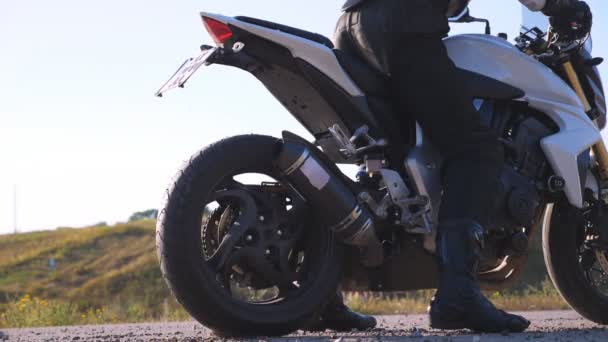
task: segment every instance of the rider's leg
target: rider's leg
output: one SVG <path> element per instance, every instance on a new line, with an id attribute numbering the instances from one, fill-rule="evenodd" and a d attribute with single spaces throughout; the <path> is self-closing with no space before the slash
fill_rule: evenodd
<path id="1" fill-rule="evenodd" d="M 504 151 L 496 136 L 482 124 L 479 116 L 472 104 L 472 99 L 453 63 L 449 58 L 440 34 L 401 34 L 394 43 L 389 65 L 394 95 L 400 109 L 415 118 L 445 158 L 444 179 L 444 195 L 440 212 L 440 223 L 438 233 L 438 252 L 440 267 L 440 284 L 430 309 L 431 326 L 442 329 L 458 329 L 465 328 L 488 332 L 525 330 L 530 323 L 522 317 L 508 314 L 495 308 L 480 292 L 476 276 L 484 235 L 483 228 L 495 210 L 494 195 L 499 188 L 498 182 L 503 162 Z"/>
<path id="2" fill-rule="evenodd" d="M 341 293 L 337 292 L 335 296 L 329 302 L 325 310 L 316 321 L 313 322 L 302 328 L 306 330 L 319 331 L 327 329 L 342 331 L 348 331 L 353 329 L 362 330 L 370 329 L 375 327 L 377 323 L 374 317 L 360 314 L 349 309 L 344 303 Z M 348 33 L 348 28 L 349 14 L 344 14 L 338 22 L 335 37 L 336 48 L 340 49 L 347 53 L 353 54 L 357 54 L 356 47 L 352 44 L 353 42 Z"/>
<path id="3" fill-rule="evenodd" d="M 467 328 L 483 331 L 522 331 L 530 324 L 524 318 L 506 313 L 497 309 L 482 296 L 476 279 L 477 267 L 483 242 L 483 227 L 494 210 L 493 196 L 498 188 L 498 181 L 503 164 L 504 152 L 496 136 L 482 122 L 472 103 L 472 99 L 454 64 L 450 59 L 442 40 L 447 30 L 447 22 L 442 4 L 447 1 L 381 1 L 369 2 L 356 12 L 350 14 L 348 30 L 360 56 L 390 78 L 393 99 L 401 115 L 408 115 L 419 122 L 425 133 L 440 151 L 445 159 L 444 176 L 444 195 L 440 212 L 440 224 L 438 232 L 438 252 L 440 263 L 440 286 L 431 307 L 431 323 L 434 327 L 446 329 Z M 420 25 L 404 24 L 410 17 L 419 19 Z"/>
<path id="4" fill-rule="evenodd" d="M 311 331 L 323 331 L 327 329 L 339 331 L 366 330 L 374 328 L 377 324 L 376 319 L 372 316 L 363 315 L 355 312 L 348 308 L 344 303 L 342 293 L 338 292 L 331 300 L 322 314 L 317 320 L 308 324 L 304 329 Z"/>
<path id="5" fill-rule="evenodd" d="M 375 327 L 377 323 L 374 317 L 360 314 L 349 309 L 344 303 L 341 293 L 337 292 L 335 296 L 329 302 L 325 310 L 317 320 L 307 325 L 304 329 L 315 331 L 329 329 L 341 331 L 348 331 L 353 329 L 362 330 L 370 329 Z M 357 53 L 355 46 L 352 45 L 352 40 L 348 34 L 348 26 L 349 14 L 345 14 L 339 19 L 336 31 L 335 40 L 336 48 L 340 49 L 347 53 L 353 54 Z"/>

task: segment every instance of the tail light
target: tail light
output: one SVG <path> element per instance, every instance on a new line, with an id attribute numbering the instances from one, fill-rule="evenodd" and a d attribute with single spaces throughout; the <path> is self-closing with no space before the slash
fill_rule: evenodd
<path id="1" fill-rule="evenodd" d="M 233 35 L 233 33 L 228 25 L 216 20 L 212 19 L 208 17 L 203 17 L 203 21 L 205 26 L 207 30 L 218 45 L 221 45 L 231 38 Z"/>

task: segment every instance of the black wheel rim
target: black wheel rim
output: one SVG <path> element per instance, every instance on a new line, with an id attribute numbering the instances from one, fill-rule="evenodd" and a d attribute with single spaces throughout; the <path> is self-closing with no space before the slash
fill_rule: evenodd
<path id="1" fill-rule="evenodd" d="M 290 298 L 302 295 L 309 287 L 322 256 L 310 226 L 315 225 L 305 201 L 291 188 L 273 179 L 269 181 L 251 184 L 235 180 L 241 175 L 225 177 L 213 191 L 205 206 L 201 228 L 201 237 L 204 263 L 215 275 L 215 279 L 224 294 L 244 303 L 258 305 L 268 305 L 280 303 Z"/>
<path id="2" fill-rule="evenodd" d="M 593 218 L 597 216 L 597 207 L 583 212 L 583 216 L 582 229 L 578 229 L 579 233 L 577 239 L 579 265 L 589 285 L 601 296 L 608 300 L 608 253 L 605 244 L 601 242 L 599 228 L 595 223 Z"/>

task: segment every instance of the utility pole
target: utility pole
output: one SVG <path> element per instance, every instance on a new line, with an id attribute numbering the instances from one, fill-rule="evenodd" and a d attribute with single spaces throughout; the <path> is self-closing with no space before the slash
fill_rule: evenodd
<path id="1" fill-rule="evenodd" d="M 15 184 L 13 188 L 13 220 L 14 234 L 17 234 L 18 232 L 18 224 L 17 217 L 18 213 L 17 204 L 17 185 Z"/>

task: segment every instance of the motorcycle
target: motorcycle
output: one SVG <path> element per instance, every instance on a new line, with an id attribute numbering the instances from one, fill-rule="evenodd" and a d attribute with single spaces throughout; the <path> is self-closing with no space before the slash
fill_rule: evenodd
<path id="1" fill-rule="evenodd" d="M 315 319 L 340 286 L 344 291 L 400 291 L 436 288 L 439 275 L 435 258 L 437 218 L 442 192 L 440 175 L 442 159 L 417 123 L 397 122 L 385 79 L 358 57 L 335 49 L 330 39 L 311 32 L 255 18 L 202 13 L 202 20 L 217 46 L 202 45 L 202 55 L 188 60 L 157 93 L 158 97 L 184 84 L 199 68 L 213 64 L 239 68 L 254 75 L 316 139 L 312 143 L 287 131 L 279 138 L 256 135 L 233 136 L 210 145 L 191 158 L 170 186 L 157 223 L 157 249 L 163 276 L 178 301 L 198 321 L 222 335 L 285 335 Z M 471 99 L 485 122 L 496 132 L 505 148 L 505 164 L 500 181 L 495 219 L 486 229 L 486 242 L 478 277 L 483 289 L 500 290 L 511 286 L 525 267 L 531 237 L 541 228 L 545 260 L 552 282 L 572 308 L 585 317 L 600 324 L 608 324 L 608 154 L 600 133 L 606 123 L 606 103 L 597 67 L 603 59 L 592 57 L 588 40 L 564 41 L 556 34 L 535 28 L 523 31 L 514 44 L 488 33 L 456 35 L 445 39 L 445 46 L 471 92 Z M 355 181 L 343 174 L 337 164 L 351 164 L 360 166 Z M 466 11 L 453 20 L 459 22 L 476 21 Z"/>

